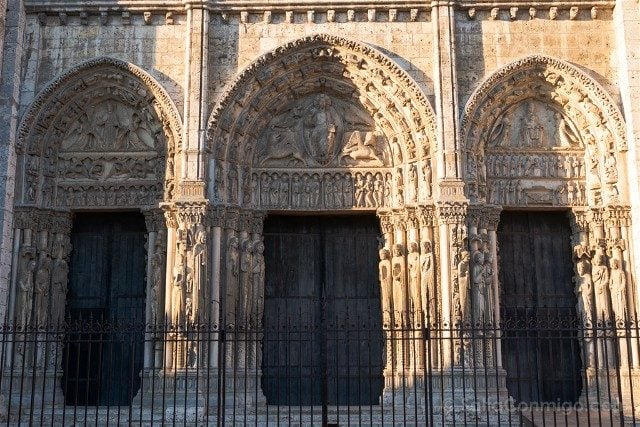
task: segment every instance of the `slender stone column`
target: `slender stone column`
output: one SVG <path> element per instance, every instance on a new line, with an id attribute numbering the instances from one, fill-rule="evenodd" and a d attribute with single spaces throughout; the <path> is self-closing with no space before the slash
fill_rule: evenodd
<path id="1" fill-rule="evenodd" d="M 209 348 L 209 369 L 218 369 L 219 365 L 219 334 L 215 332 L 224 325 L 223 312 L 221 304 L 221 300 L 224 290 L 222 285 L 221 276 L 222 239 L 225 213 L 224 208 L 218 207 L 212 210 L 210 220 L 211 229 L 210 248 L 211 253 L 210 260 L 210 319 L 208 326 L 211 333 L 211 344 Z"/>

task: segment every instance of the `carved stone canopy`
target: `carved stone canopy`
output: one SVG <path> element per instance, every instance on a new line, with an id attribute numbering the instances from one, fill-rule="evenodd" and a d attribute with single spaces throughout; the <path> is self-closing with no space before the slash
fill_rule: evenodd
<path id="1" fill-rule="evenodd" d="M 366 45 L 339 37 L 322 34 L 317 34 L 284 45 L 266 54 L 250 65 L 232 82 L 217 102 L 208 124 L 208 138 L 216 159 L 234 164 L 248 165 L 254 162 L 273 161 L 277 155 L 295 162 L 297 154 L 294 147 L 286 149 L 288 139 L 296 139 L 288 132 L 295 132 L 286 120 L 296 116 L 295 108 L 308 119 L 308 124 L 300 126 L 298 140 L 312 155 L 303 162 L 316 162 L 321 165 L 340 161 L 332 156 L 336 152 L 324 153 L 325 148 L 314 151 L 313 142 L 332 138 L 319 113 L 312 113 L 322 105 L 329 118 L 339 111 L 346 111 L 348 116 L 356 119 L 354 123 L 335 123 L 335 137 L 344 139 L 335 143 L 347 144 L 354 131 L 362 132 L 354 136 L 352 153 L 358 158 L 358 151 L 370 147 L 372 138 L 367 132 L 377 131 L 398 147 L 397 159 L 403 162 L 425 158 L 431 151 L 431 145 L 435 140 L 435 115 L 431 106 L 412 78 L 385 55 Z M 258 161 L 253 147 L 267 144 L 268 137 L 279 148 L 265 158 Z M 351 162 L 346 155 L 344 161 Z"/>
<path id="2" fill-rule="evenodd" d="M 132 207 L 156 205 L 163 197 L 163 188 L 175 186 L 173 182 L 177 176 L 175 156 L 181 144 L 180 120 L 177 110 L 164 89 L 144 71 L 130 64 L 109 58 L 100 58 L 79 65 L 53 81 L 37 97 L 22 119 L 16 148 L 19 155 L 18 203 L 47 207 Z"/>

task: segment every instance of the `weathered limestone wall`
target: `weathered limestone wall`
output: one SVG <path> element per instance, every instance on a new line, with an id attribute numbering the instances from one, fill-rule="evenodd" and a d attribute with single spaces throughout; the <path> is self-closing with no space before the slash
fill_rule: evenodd
<path id="1" fill-rule="evenodd" d="M 328 11 L 316 11 L 310 19 L 309 13 L 297 11 L 290 16 L 284 12 L 274 12 L 266 18 L 264 14 L 255 13 L 241 14 L 229 14 L 225 21 L 220 14 L 215 14 L 211 20 L 209 61 L 211 65 L 210 74 L 210 103 L 214 102 L 232 77 L 261 55 L 293 40 L 317 33 L 324 33 L 363 42 L 381 50 L 412 76 L 430 99 L 434 92 L 432 78 L 433 48 L 431 14 L 425 10 L 419 11 L 412 22 L 409 10 L 398 10 L 394 20 L 390 22 L 389 11 L 379 9 L 375 14 L 375 21 L 369 21 L 368 11 L 355 11 L 351 22 L 346 10 L 336 10 L 333 19 Z"/>
<path id="2" fill-rule="evenodd" d="M 150 73 L 169 93 L 180 110 L 183 103 L 184 57 L 185 45 L 185 15 L 172 14 L 170 20 L 163 14 L 153 13 L 146 22 L 143 13 L 132 13 L 127 17 L 120 14 L 109 13 L 104 15 L 90 14 L 83 18 L 77 13 L 67 15 L 61 14 L 49 15 L 41 14 L 28 14 L 26 36 L 29 47 L 27 53 L 28 64 L 20 102 L 22 112 L 30 104 L 37 93 L 50 81 L 79 63 L 98 57 L 107 56 L 133 63 Z"/>
<path id="3" fill-rule="evenodd" d="M 498 69 L 518 59 L 529 55 L 540 54 L 551 56 L 578 65 L 588 74 L 600 83 L 615 99 L 619 99 L 619 89 L 617 85 L 617 60 L 614 49 L 615 45 L 614 25 L 611 10 L 596 9 L 596 17 L 592 19 L 591 10 L 586 8 L 580 9 L 574 20 L 569 18 L 569 8 L 558 8 L 556 19 L 549 19 L 549 8 L 536 10 L 535 16 L 532 20 L 528 8 L 518 8 L 515 20 L 511 18 L 509 8 L 501 8 L 493 20 L 491 10 L 477 10 L 474 20 L 470 18 L 468 10 L 460 11 L 456 14 L 457 69 L 461 103 L 462 109 L 474 89 L 487 77 Z"/>
<path id="4" fill-rule="evenodd" d="M 14 146 L 19 117 L 17 109 L 20 94 L 22 70 L 23 40 L 25 21 L 25 13 L 21 2 L 10 1 L 8 10 L 6 0 L 0 0 L 1 13 L 0 14 L 0 57 L 1 61 L 0 83 L 0 319 L 4 319 L 7 308 L 12 258 L 13 208 L 14 199 L 13 195 L 15 182 L 15 164 L 16 160 Z"/>

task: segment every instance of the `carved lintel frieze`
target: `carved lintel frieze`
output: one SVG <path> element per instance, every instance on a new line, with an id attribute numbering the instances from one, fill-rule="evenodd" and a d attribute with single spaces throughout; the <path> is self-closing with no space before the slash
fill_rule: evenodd
<path id="1" fill-rule="evenodd" d="M 34 208 L 20 207 L 15 209 L 14 214 L 14 228 L 19 229 L 30 229 L 34 231 L 48 231 L 52 233 L 61 233 L 68 234 L 71 232 L 72 220 L 72 214 L 69 212 Z"/>

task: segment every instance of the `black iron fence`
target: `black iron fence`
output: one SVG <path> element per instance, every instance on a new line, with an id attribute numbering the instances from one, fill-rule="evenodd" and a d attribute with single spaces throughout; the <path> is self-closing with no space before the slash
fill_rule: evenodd
<path id="1" fill-rule="evenodd" d="M 312 313 L 282 316 L 257 328 L 250 322 L 222 327 L 207 323 L 151 326 L 136 322 L 73 321 L 56 327 L 7 325 L 0 330 L 0 415 L 7 425 L 131 424 L 266 425 L 589 425 L 635 425 L 640 412 L 640 322 L 629 320 L 583 322 L 570 315 L 521 312 L 503 316 L 498 324 L 483 324 L 427 322 L 420 316 L 409 316 L 392 325 L 387 317 L 377 321 L 359 313 L 343 313 L 316 319 Z"/>

